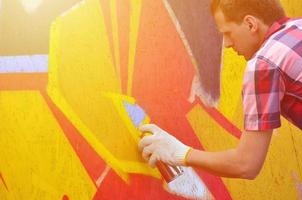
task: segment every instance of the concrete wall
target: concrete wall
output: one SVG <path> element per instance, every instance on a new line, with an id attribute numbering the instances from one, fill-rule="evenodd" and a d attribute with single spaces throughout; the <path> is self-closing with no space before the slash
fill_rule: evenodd
<path id="1" fill-rule="evenodd" d="M 245 61 L 230 49 L 221 49 L 221 37 L 217 32 L 207 10 L 210 1 L 191 1 L 186 4 L 176 0 L 159 1 L 123 0 L 85 0 L 73 7 L 53 21 L 50 32 L 49 66 L 47 71 L 20 70 L 15 73 L 11 70 L 3 70 L 0 74 L 0 114 L 2 119 L 0 129 L 0 199 L 103 199 L 184 199 L 169 192 L 158 170 L 147 167 L 137 150 L 137 142 L 140 136 L 130 115 L 145 122 L 152 121 L 191 146 L 210 151 L 215 151 L 233 147 L 238 143 L 243 122 L 241 99 L 241 84 Z M 274 132 L 272 143 L 263 170 L 257 179 L 250 181 L 221 178 L 213 176 L 196 169 L 201 186 L 205 191 L 204 199 L 277 199 L 302 199 L 301 183 L 302 139 L 301 132 L 282 118 L 282 127 Z M 28 33 L 26 37 L 34 43 L 21 43 L 16 35 L 12 46 L 1 53 L 11 55 L 47 53 L 46 33 L 36 39 L 42 48 L 36 48 L 34 35 Z M 302 8 L 300 0 L 282 2 L 289 16 L 302 16 Z M 8 24 L 16 18 L 2 18 L 1 23 Z M 204 103 L 217 105 L 217 108 L 208 108 Z M 0 67 L 5 68 L 5 62 L 0 63 Z M 31 23 L 27 22 L 24 26 L 29 27 Z M 6 33 L 6 38 L 14 35 Z M 11 57 L 12 61 L 20 59 Z"/>

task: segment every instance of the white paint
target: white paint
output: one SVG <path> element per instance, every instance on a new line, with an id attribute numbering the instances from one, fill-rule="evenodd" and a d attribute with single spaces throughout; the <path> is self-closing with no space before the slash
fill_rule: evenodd
<path id="1" fill-rule="evenodd" d="M 168 184 L 168 188 L 171 193 L 190 199 L 195 200 L 212 200 L 214 199 L 212 195 L 196 173 L 191 167 L 182 167 L 184 172 L 183 174 L 175 179 L 169 183 Z"/>
<path id="2" fill-rule="evenodd" d="M 48 71 L 48 55 L 24 55 L 20 56 L 0 56 L 0 73 L 44 73 Z"/>
<path id="3" fill-rule="evenodd" d="M 211 95 L 206 92 L 205 93 L 205 89 L 203 89 L 200 79 L 200 76 L 198 72 L 197 72 L 194 77 L 192 81 L 191 89 L 190 94 L 188 100 L 191 104 L 192 103 L 195 101 L 196 97 L 199 97 L 202 102 L 207 106 L 212 107 L 217 107 L 218 105 L 218 100 L 214 100 Z"/>
<path id="4" fill-rule="evenodd" d="M 36 11 L 36 9 L 38 9 L 41 4 L 42 4 L 43 0 L 20 0 L 23 6 L 25 11 L 28 13 L 32 13 Z"/>
<path id="5" fill-rule="evenodd" d="M 106 167 L 98 179 L 97 179 L 96 183 L 97 187 L 101 187 L 100 186 L 105 178 L 109 172 L 111 168 L 107 165 L 106 166 Z"/>
<path id="6" fill-rule="evenodd" d="M 84 5 L 86 5 L 84 4 L 88 2 L 85 0 L 83 0 L 77 3 L 67 10 L 63 12 L 60 16 L 63 17 L 73 11 Z"/>

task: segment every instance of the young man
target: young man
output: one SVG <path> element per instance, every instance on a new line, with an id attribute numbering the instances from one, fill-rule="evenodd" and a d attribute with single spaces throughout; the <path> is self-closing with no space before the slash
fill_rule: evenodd
<path id="1" fill-rule="evenodd" d="M 242 91 L 244 112 L 244 123 L 245 129 L 242 133 L 239 144 L 236 148 L 220 152 L 207 152 L 193 149 L 183 144 L 175 138 L 155 125 L 151 124 L 141 126 L 140 130 L 144 132 L 152 132 L 153 135 L 144 137 L 138 144 L 143 156 L 153 167 L 158 159 L 171 165 L 180 165 L 197 166 L 210 173 L 220 176 L 236 178 L 253 179 L 257 176 L 261 169 L 267 153 L 273 130 L 281 126 L 280 118 L 281 114 L 302 130 L 302 19 L 290 19 L 285 16 L 284 11 L 278 0 L 212 0 L 211 9 L 219 30 L 223 35 L 225 47 L 234 49 L 239 55 L 243 55 L 248 61 L 244 78 Z"/>

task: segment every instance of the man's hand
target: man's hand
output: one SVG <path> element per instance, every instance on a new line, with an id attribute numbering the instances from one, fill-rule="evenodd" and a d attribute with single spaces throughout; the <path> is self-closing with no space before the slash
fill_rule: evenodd
<path id="1" fill-rule="evenodd" d="M 185 165 L 185 158 L 190 148 L 179 141 L 174 137 L 163 130 L 157 126 L 153 124 L 148 124 L 140 126 L 139 130 L 145 133 L 152 133 L 152 135 L 146 136 L 141 139 L 139 143 L 139 148 L 142 152 L 142 155 L 144 159 L 149 161 L 150 166 L 154 167 L 157 161 L 161 161 L 170 165 Z"/>

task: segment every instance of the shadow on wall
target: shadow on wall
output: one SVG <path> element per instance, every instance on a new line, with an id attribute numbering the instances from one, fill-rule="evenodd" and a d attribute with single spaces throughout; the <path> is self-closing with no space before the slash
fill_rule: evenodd
<path id="1" fill-rule="evenodd" d="M 177 28 L 178 32 L 184 43 L 193 63 L 198 70 L 199 76 L 194 78 L 195 83 L 198 79 L 201 83 L 201 85 L 197 84 L 193 84 L 192 88 L 191 101 L 193 101 L 194 95 L 198 96 L 208 105 L 217 106 L 220 95 L 220 70 L 221 62 L 222 42 L 222 38 L 215 27 L 215 23 L 213 18 L 210 13 L 210 0 L 202 0 L 204 1 L 196 0 L 187 1 L 177 0 L 164 0 L 165 5 L 174 23 Z"/>

